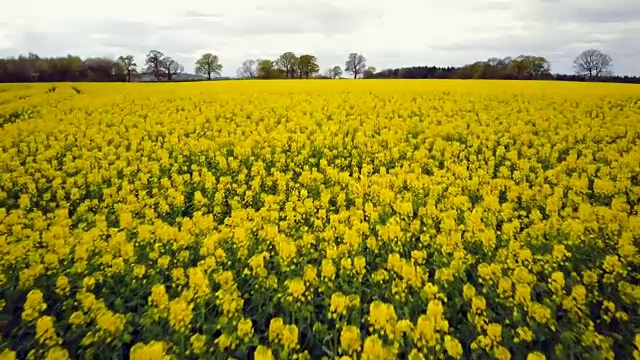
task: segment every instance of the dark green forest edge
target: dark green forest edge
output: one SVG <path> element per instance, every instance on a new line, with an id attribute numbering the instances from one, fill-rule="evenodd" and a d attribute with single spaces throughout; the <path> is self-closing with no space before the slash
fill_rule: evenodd
<path id="1" fill-rule="evenodd" d="M 492 58 L 458 67 L 420 66 L 379 70 L 372 66 L 367 66 L 367 61 L 363 54 L 350 53 L 343 67 L 337 65 L 321 71 L 316 56 L 308 54 L 297 55 L 292 52 L 285 52 L 276 59 L 246 59 L 237 70 L 237 79 L 333 79 L 345 77 L 372 79 L 488 79 L 587 81 L 627 83 L 640 83 L 640 77 L 614 75 L 611 70 L 613 61 L 610 56 L 595 49 L 589 49 L 579 54 L 573 62 L 574 74 L 553 74 L 548 60 L 541 56 L 521 55 L 514 58 Z M 223 67 L 218 56 L 210 53 L 205 54 L 195 62 L 195 75 L 185 73 L 183 64 L 157 50 L 151 50 L 146 56 L 143 66 L 139 67 L 132 55 L 120 56 L 117 60 L 101 57 L 83 59 L 77 56 L 69 55 L 65 57 L 41 57 L 33 53 L 11 58 L 0 59 L 0 83 L 41 82 L 119 82 L 142 81 L 190 81 L 222 79 L 220 75 Z"/>

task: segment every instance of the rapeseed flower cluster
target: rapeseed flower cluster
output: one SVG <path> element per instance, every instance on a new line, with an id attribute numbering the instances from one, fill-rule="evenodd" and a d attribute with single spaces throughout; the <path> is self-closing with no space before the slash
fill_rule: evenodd
<path id="1" fill-rule="evenodd" d="M 135 359 L 223 358 L 303 359 L 556 358 L 640 358 L 640 215 L 640 88 L 622 85 L 531 82 L 373 81 L 227 82 L 191 84 L 80 84 L 82 95 L 61 84 L 54 94 L 41 85 L 0 87 L 0 115 L 25 108 L 25 116 L 0 125 L 0 359 L 130 358 Z"/>

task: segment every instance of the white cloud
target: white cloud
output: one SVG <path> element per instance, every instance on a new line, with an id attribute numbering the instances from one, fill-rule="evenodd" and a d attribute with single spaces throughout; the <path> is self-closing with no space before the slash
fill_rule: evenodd
<path id="1" fill-rule="evenodd" d="M 0 16 L 0 56 L 15 55 L 32 51 L 44 56 L 74 54 L 82 56 L 116 56 L 127 53 L 135 55 L 140 65 L 147 50 L 158 49 L 184 63 L 187 70 L 191 70 L 199 54 L 210 51 L 219 55 L 224 66 L 223 74 L 232 75 L 245 58 L 274 57 L 283 52 L 311 53 L 317 56 L 323 69 L 333 65 L 343 65 L 348 52 L 363 52 L 371 65 L 381 68 L 417 65 L 459 65 L 494 56 L 515 56 L 525 53 L 545 55 L 551 62 L 555 72 L 571 72 L 571 60 L 586 47 L 596 47 L 613 55 L 615 70 L 620 73 L 640 74 L 640 3 L 636 0 L 370 0 L 305 0 L 217 0 L 146 1 L 115 0 L 102 4 L 91 4 L 77 0 L 22 0 L 4 8 Z"/>

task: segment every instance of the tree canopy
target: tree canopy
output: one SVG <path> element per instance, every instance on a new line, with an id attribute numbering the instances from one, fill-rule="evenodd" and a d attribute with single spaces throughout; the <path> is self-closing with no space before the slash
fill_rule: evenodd
<path id="1" fill-rule="evenodd" d="M 357 79 L 359 75 L 363 73 L 366 68 L 366 58 L 362 54 L 354 53 L 350 53 L 345 64 L 345 68 L 344 68 L 346 72 L 353 75 L 354 79 Z"/>
<path id="2" fill-rule="evenodd" d="M 208 80 L 211 80 L 212 75 L 220 75 L 223 68 L 223 64 L 220 64 L 219 57 L 210 53 L 205 53 L 200 59 L 196 61 L 196 66 L 195 70 L 196 74 L 201 75 L 207 76 Z"/>

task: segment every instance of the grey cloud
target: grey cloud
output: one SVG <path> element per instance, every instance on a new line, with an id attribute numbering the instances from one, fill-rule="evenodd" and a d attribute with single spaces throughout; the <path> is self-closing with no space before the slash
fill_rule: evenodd
<path id="1" fill-rule="evenodd" d="M 158 26 L 143 22 L 121 21 L 114 21 L 104 22 L 92 30 L 106 35 L 100 42 L 103 46 L 117 49 L 122 51 L 139 52 L 145 52 L 151 49 L 163 50 L 180 53 L 187 53 L 202 45 L 204 39 L 200 36 L 194 36 L 188 32 L 174 31 L 179 29 L 168 28 L 162 25 Z"/>
<path id="2" fill-rule="evenodd" d="M 579 53 L 588 48 L 597 48 L 613 57 L 614 61 L 614 71 L 623 74 L 637 74 L 640 70 L 637 63 L 634 59 L 640 58 L 640 37 L 632 36 L 637 33 L 637 27 L 630 24 L 615 26 L 605 24 L 575 25 L 550 26 L 546 25 L 525 24 L 521 27 L 505 27 L 500 31 L 480 33 L 473 37 L 434 46 L 432 50 L 463 54 L 474 61 L 485 59 L 492 56 L 517 56 L 521 54 L 535 54 L 545 56 L 551 63 L 553 72 L 572 72 L 572 61 Z"/>
<path id="3" fill-rule="evenodd" d="M 343 65 L 349 51 L 363 51 L 370 64 L 378 68 L 420 65 L 459 65 L 495 56 L 516 56 L 520 54 L 539 54 L 547 57 L 556 72 L 571 72 L 571 62 L 579 52 L 589 47 L 595 47 L 610 54 L 614 60 L 614 70 L 619 73 L 640 74 L 640 38 L 640 0 L 494 0 L 472 1 L 455 0 L 448 5 L 463 6 L 458 16 L 451 10 L 452 31 L 424 30 L 422 24 L 415 24 L 416 34 L 400 34 L 388 20 L 401 21 L 406 18 L 401 0 L 374 0 L 367 5 L 335 0 L 310 0 L 303 2 L 292 0 L 256 0 L 248 2 L 243 8 L 217 12 L 219 9 L 184 5 L 183 10 L 155 25 L 152 19 L 135 21 L 102 18 L 96 21 L 78 19 L 78 25 L 30 30 L 12 18 L 0 18 L 0 40 L 3 31 L 10 35 L 8 44 L 0 42 L 0 55 L 14 55 L 33 51 L 45 56 L 75 54 L 82 56 L 116 56 L 127 53 L 134 54 L 140 64 L 144 62 L 143 56 L 151 49 L 158 49 L 184 63 L 188 70 L 193 66 L 195 53 L 205 49 L 220 54 L 227 74 L 232 74 L 243 59 L 261 57 L 273 58 L 284 51 L 309 52 L 317 56 L 323 69 L 331 65 Z M 470 23 L 458 24 L 463 17 L 470 19 Z M 380 31 L 380 26 L 387 26 L 389 30 Z M 411 7 L 411 0 L 405 0 L 405 4 Z M 471 21 L 470 13 L 479 21 Z M 409 37 L 415 43 L 407 43 Z"/>
<path id="4" fill-rule="evenodd" d="M 637 22 L 640 18 L 640 2 L 633 0 L 609 0 L 605 1 L 587 0 L 525 0 L 514 7 L 516 16 L 526 21 L 549 24 L 576 23 L 588 24 L 601 23 L 603 24 Z"/>
<path id="5" fill-rule="evenodd" d="M 361 9 L 346 5 L 338 5 L 330 3 L 282 1 L 267 5 L 259 5 L 252 9 L 248 9 L 240 19 L 230 19 L 218 14 L 210 14 L 193 11 L 188 12 L 188 18 L 165 26 L 164 29 L 181 30 L 193 30 L 209 34 L 222 35 L 234 37 L 280 35 L 322 34 L 327 35 L 348 34 L 354 32 L 362 25 L 364 20 L 381 15 L 372 9 Z"/>
<path id="6" fill-rule="evenodd" d="M 114 58 L 123 54 L 132 54 L 137 57 L 139 66 L 144 63 L 144 54 L 153 49 L 162 51 L 182 63 L 188 71 L 192 70 L 194 60 L 189 54 L 195 50 L 202 47 L 205 40 L 200 36 L 193 37 L 179 32 L 161 31 L 155 26 L 143 22 L 127 21 L 110 21 L 95 24 L 82 32 L 64 31 L 60 32 L 42 31 L 24 31 L 19 38 L 20 49 L 0 49 L 1 54 L 12 55 L 19 55 L 12 53 L 18 51 L 25 54 L 30 51 L 45 56 L 62 56 L 70 54 L 86 57 L 106 56 Z"/>
<path id="7" fill-rule="evenodd" d="M 508 1 L 492 0 L 490 1 L 482 2 L 474 4 L 471 8 L 475 11 L 504 11 L 512 9 L 514 5 Z"/>
<path id="8" fill-rule="evenodd" d="M 609 23 L 632 22 L 638 21 L 640 18 L 640 2 L 639 4 L 629 7 L 602 8 L 596 9 L 585 7 L 577 7 L 572 14 L 576 21 L 595 23 Z"/>
<path id="9" fill-rule="evenodd" d="M 188 10 L 184 12 L 184 16 L 191 18 L 195 18 L 214 19 L 218 19 L 222 18 L 222 14 L 218 13 L 202 12 L 203 11 L 193 10 Z"/>

